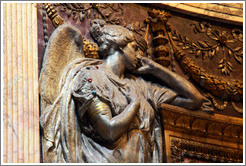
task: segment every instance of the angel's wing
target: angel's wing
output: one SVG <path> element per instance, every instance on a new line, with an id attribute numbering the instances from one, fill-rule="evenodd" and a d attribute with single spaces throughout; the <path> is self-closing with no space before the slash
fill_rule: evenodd
<path id="1" fill-rule="evenodd" d="M 67 65 L 76 59 L 84 57 L 83 44 L 83 38 L 79 30 L 67 24 L 63 24 L 56 29 L 52 34 L 49 40 L 48 44 L 46 48 L 44 57 L 39 81 L 40 85 L 39 89 L 41 100 L 41 114 L 45 108 L 53 103 L 57 96 L 59 92 L 59 83 L 63 72 Z"/>
<path id="2" fill-rule="evenodd" d="M 83 44 L 83 38 L 79 30 L 72 26 L 65 24 L 63 24 L 56 29 L 52 34 L 46 48 L 39 80 L 40 85 L 39 90 L 41 103 L 40 104 L 41 116 L 40 123 L 43 129 L 42 139 L 43 149 L 43 160 L 47 162 L 58 161 L 56 151 L 51 149 L 57 144 L 56 140 L 58 140 L 56 131 L 60 132 L 59 128 L 60 122 L 59 114 L 60 106 L 59 104 L 56 104 L 60 90 L 59 84 L 66 69 L 69 64 L 79 59 L 84 57 Z M 48 154 L 48 150 L 50 153 Z"/>

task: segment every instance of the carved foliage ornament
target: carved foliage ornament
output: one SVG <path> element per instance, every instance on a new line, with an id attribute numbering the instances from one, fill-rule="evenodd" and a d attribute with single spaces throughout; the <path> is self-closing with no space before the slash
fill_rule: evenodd
<path id="1" fill-rule="evenodd" d="M 82 22 L 85 18 L 85 17 L 89 18 L 90 16 L 92 6 L 91 5 L 87 7 L 86 8 L 83 4 L 79 3 L 57 3 L 53 5 L 56 7 L 60 7 L 58 6 L 62 7 L 60 9 L 61 12 L 65 12 L 67 13 L 67 17 L 70 18 L 70 17 L 74 20 L 78 19 Z"/>
<path id="2" fill-rule="evenodd" d="M 222 53 L 222 57 L 218 63 L 218 68 L 222 70 L 221 71 L 223 74 L 228 75 L 233 71 L 234 66 L 230 63 L 229 58 L 234 57 L 235 60 L 240 64 L 242 63 L 243 53 L 242 40 L 243 36 L 241 31 L 237 29 L 232 29 L 230 33 L 226 31 L 221 31 L 217 29 L 213 29 L 211 25 L 208 23 L 202 24 L 204 23 L 200 23 L 199 26 L 195 24 L 190 24 L 194 26 L 193 31 L 196 33 L 205 33 L 211 40 L 216 41 L 215 45 L 208 41 L 200 41 L 200 39 L 197 43 L 193 42 L 190 42 L 190 41 L 188 37 L 183 37 L 183 36 L 179 34 L 174 30 L 172 34 L 173 35 L 172 39 L 179 42 L 178 45 L 183 47 L 181 48 L 184 49 L 190 49 L 190 53 L 195 55 L 197 58 L 201 57 L 204 59 L 208 57 L 212 60 L 214 56 L 220 56 L 219 52 L 221 49 Z M 237 43 L 235 42 L 240 42 L 237 44 L 241 45 L 234 48 L 229 44 L 232 43 Z"/>
<path id="3" fill-rule="evenodd" d="M 208 94 L 207 97 L 211 98 L 214 105 L 214 106 L 218 105 L 213 96 L 212 95 L 222 98 L 220 99 L 225 100 L 231 101 L 234 108 L 237 112 L 242 113 L 243 113 L 243 110 L 235 105 L 234 101 L 242 101 L 243 97 L 243 84 L 241 81 L 237 80 L 227 80 L 221 77 L 216 76 L 212 74 L 210 74 L 205 70 L 199 66 L 197 65 L 180 50 L 178 49 L 177 48 L 173 41 L 172 40 L 170 32 L 169 34 L 169 38 L 172 44 L 172 45 L 175 49 L 174 55 L 179 62 L 183 70 L 189 75 L 199 84 L 213 95 Z M 227 102 L 223 104 L 225 105 L 216 107 L 220 110 L 222 110 L 227 106 Z"/>
<path id="4" fill-rule="evenodd" d="M 136 33 L 141 34 L 141 32 L 144 32 L 145 28 L 144 24 L 140 22 L 135 22 L 137 23 L 127 25 L 126 21 L 123 17 L 124 13 L 123 8 L 122 8 L 124 4 L 120 3 L 114 4 L 116 3 L 92 3 L 88 4 L 76 3 L 55 3 L 54 5 L 56 8 L 62 12 L 66 12 L 68 18 L 73 18 L 71 19 L 75 20 L 79 19 L 82 23 L 85 19 L 85 18 L 90 19 L 102 19 L 107 23 L 115 25 L 119 25 L 123 26 Z"/>

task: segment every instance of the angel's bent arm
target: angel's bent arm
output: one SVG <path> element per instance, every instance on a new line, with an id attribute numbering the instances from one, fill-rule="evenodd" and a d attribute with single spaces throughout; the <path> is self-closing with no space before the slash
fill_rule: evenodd
<path id="1" fill-rule="evenodd" d="M 112 117 L 112 114 L 110 108 L 106 103 L 102 102 L 99 98 L 95 98 L 90 105 L 87 114 L 91 122 L 91 123 L 94 128 L 100 135 L 103 139 L 110 141 L 114 141 L 120 138 L 121 135 L 126 131 L 130 124 L 136 114 L 137 110 L 139 110 L 140 104 L 138 101 L 133 101 L 127 106 L 123 112 L 116 116 Z"/>

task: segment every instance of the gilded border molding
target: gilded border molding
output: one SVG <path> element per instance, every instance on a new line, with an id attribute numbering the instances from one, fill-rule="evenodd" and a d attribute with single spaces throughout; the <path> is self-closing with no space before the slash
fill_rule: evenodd
<path id="1" fill-rule="evenodd" d="M 243 151 L 238 149 L 236 149 L 226 148 L 214 145 L 203 143 L 179 139 L 177 138 L 172 138 L 171 141 L 171 158 L 173 163 L 180 163 L 184 162 L 184 157 L 186 156 L 188 157 L 213 163 L 213 162 L 230 163 L 242 163 L 243 161 Z"/>
<path id="2" fill-rule="evenodd" d="M 166 104 L 162 104 L 160 107 L 163 121 L 165 128 L 166 129 L 176 130 L 181 132 L 190 133 L 193 135 L 195 135 L 212 138 L 228 140 L 234 142 L 243 142 L 243 119 L 241 118 L 230 117 L 222 115 L 216 114 L 211 115 L 200 111 L 192 111 L 188 110 L 178 107 Z"/>

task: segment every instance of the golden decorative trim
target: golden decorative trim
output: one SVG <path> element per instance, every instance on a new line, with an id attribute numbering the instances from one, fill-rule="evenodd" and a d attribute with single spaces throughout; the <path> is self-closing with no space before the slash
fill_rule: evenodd
<path id="1" fill-rule="evenodd" d="M 54 26 L 57 27 L 60 25 L 64 24 L 64 20 L 59 16 L 57 12 L 54 8 L 50 3 L 44 3 L 45 7 L 44 7 L 47 12 L 48 15 L 50 19 L 51 19 Z"/>
<path id="2" fill-rule="evenodd" d="M 153 41 L 154 47 L 154 56 L 155 56 L 154 60 L 160 64 L 166 67 L 168 67 L 169 66 L 171 62 L 169 54 L 169 50 L 166 46 L 167 42 L 168 44 L 168 39 L 164 36 L 166 35 L 166 31 L 165 27 L 169 18 L 171 17 L 170 13 L 164 11 L 156 10 L 155 9 L 150 11 L 149 10 L 148 15 L 149 15 L 146 21 L 150 26 L 154 35 Z"/>
<path id="3" fill-rule="evenodd" d="M 224 147 L 208 144 L 204 143 L 185 140 L 180 139 L 176 138 L 172 138 L 171 143 L 171 158 L 173 163 L 180 163 L 184 162 L 184 157 L 186 156 L 189 158 L 194 158 L 198 160 L 201 160 L 205 162 L 209 162 L 214 163 L 212 162 L 231 163 L 242 163 L 243 161 L 243 150 L 239 149 L 226 148 Z"/>
<path id="4" fill-rule="evenodd" d="M 83 47 L 84 53 L 86 58 L 92 58 L 99 59 L 98 51 L 98 47 L 97 44 L 85 39 L 83 39 Z"/>

